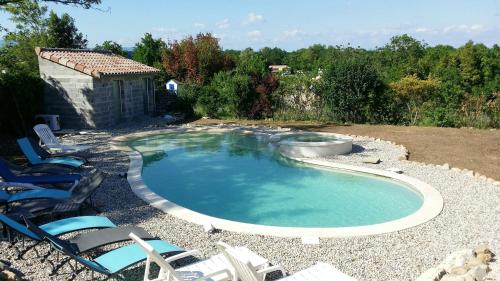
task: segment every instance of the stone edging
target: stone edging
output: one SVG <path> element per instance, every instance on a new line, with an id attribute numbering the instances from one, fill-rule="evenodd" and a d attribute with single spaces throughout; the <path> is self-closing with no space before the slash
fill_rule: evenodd
<path id="1" fill-rule="evenodd" d="M 129 138 L 172 132 L 180 132 L 201 130 L 222 131 L 229 131 L 229 129 L 208 127 L 204 126 L 195 128 L 184 128 L 174 127 L 170 129 L 136 133 L 113 138 L 113 147 L 129 152 L 130 164 L 127 178 L 132 190 L 137 196 L 150 204 L 150 205 L 174 216 L 199 225 L 211 225 L 216 228 L 230 231 L 284 237 L 342 237 L 365 236 L 398 231 L 424 223 L 432 219 L 441 212 L 444 204 L 443 199 L 438 191 L 429 185 L 417 179 L 387 171 L 335 163 L 324 160 L 298 158 L 294 160 L 313 165 L 324 166 L 344 170 L 366 173 L 393 179 L 408 184 L 423 196 L 423 204 L 416 212 L 408 216 L 395 220 L 378 224 L 364 226 L 327 228 L 307 228 L 279 227 L 259 225 L 237 222 L 208 216 L 185 208 L 167 200 L 150 190 L 143 181 L 141 177 L 143 161 L 140 153 L 116 142 L 122 142 Z"/>
<path id="2" fill-rule="evenodd" d="M 441 165 L 437 164 L 428 163 L 415 161 L 412 160 L 410 161 L 419 165 L 424 166 L 439 168 L 446 170 L 451 170 L 457 172 L 462 173 L 468 176 L 473 177 L 480 180 L 483 180 L 489 183 L 500 187 L 500 181 L 488 177 L 478 172 L 471 170 L 465 168 L 463 169 L 456 167 L 452 167 L 449 163 L 445 163 Z M 380 139 L 367 136 L 347 135 L 353 138 L 362 138 L 373 141 L 378 141 L 387 143 L 398 147 L 402 150 L 403 154 L 399 160 L 402 161 L 409 161 L 409 155 L 410 153 L 408 149 L 404 146 L 391 141 L 382 140 Z"/>

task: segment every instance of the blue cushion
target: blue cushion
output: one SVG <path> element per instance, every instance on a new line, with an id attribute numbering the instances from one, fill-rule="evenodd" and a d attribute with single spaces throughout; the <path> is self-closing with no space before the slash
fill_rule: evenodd
<path id="1" fill-rule="evenodd" d="M 118 272 L 147 258 L 146 252 L 137 244 L 132 244 L 114 250 L 106 253 L 94 259 L 94 261 L 106 269 L 113 274 Z M 155 248 L 155 250 L 161 254 L 172 252 L 179 252 L 184 250 L 171 244 L 161 240 L 152 240 L 146 242 Z"/>
<path id="2" fill-rule="evenodd" d="M 63 219 L 56 221 L 52 222 L 39 226 L 41 229 L 54 236 L 60 235 L 78 230 L 81 230 L 95 228 L 111 228 L 117 226 L 106 217 L 102 216 L 77 216 L 79 217 L 74 217 Z"/>
<path id="3" fill-rule="evenodd" d="M 77 174 L 64 174 L 62 175 L 52 175 L 30 176 L 17 176 L 15 180 L 17 182 L 29 183 L 40 184 L 63 183 L 72 183 L 81 179 L 81 175 Z"/>
<path id="4" fill-rule="evenodd" d="M 31 164 L 35 165 L 36 164 L 40 164 L 42 160 L 41 158 L 36 152 L 31 145 L 28 138 L 22 138 L 17 140 L 18 144 L 20 147 L 23 153 Z"/>
<path id="5" fill-rule="evenodd" d="M 44 198 L 53 199 L 66 199 L 70 197 L 71 193 L 67 191 L 60 190 L 54 189 L 38 189 L 34 190 L 30 190 L 19 192 L 12 194 L 10 194 L 9 198 L 6 200 L 9 202 L 13 202 L 25 200 L 36 199 L 46 199 Z"/>
<path id="6" fill-rule="evenodd" d="M 67 158 L 60 157 L 57 157 L 53 158 L 48 158 L 43 160 L 39 160 L 42 161 L 39 163 L 50 164 L 58 164 L 67 165 L 75 167 L 79 167 L 83 165 L 84 163 L 85 162 L 76 159 L 67 157 Z"/>

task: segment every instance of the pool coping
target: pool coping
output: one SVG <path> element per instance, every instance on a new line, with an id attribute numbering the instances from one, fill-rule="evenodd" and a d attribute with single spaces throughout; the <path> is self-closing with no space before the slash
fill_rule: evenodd
<path id="1" fill-rule="evenodd" d="M 165 133 L 199 131 L 203 130 L 212 132 L 239 131 L 246 133 L 257 133 L 243 128 L 216 128 L 209 126 L 201 126 L 199 127 L 175 127 L 166 129 L 133 133 L 113 138 L 112 143 L 113 147 L 128 153 L 130 161 L 127 179 L 133 192 L 140 198 L 150 205 L 176 217 L 203 226 L 210 225 L 217 229 L 236 232 L 283 237 L 309 237 L 332 238 L 342 238 L 358 236 L 367 236 L 399 231 L 419 225 L 431 220 L 441 213 L 444 205 L 444 201 L 439 191 L 428 184 L 415 178 L 393 172 L 382 170 L 337 163 L 321 159 L 299 158 L 288 158 L 302 163 L 348 171 L 360 172 L 392 179 L 405 183 L 420 193 L 423 199 L 422 205 L 416 212 L 402 218 L 383 223 L 370 225 L 349 227 L 313 228 L 269 226 L 238 222 L 214 217 L 193 211 L 178 205 L 155 193 L 145 184 L 142 178 L 142 172 L 143 162 L 141 154 L 127 146 L 119 143 L 132 138 Z"/>

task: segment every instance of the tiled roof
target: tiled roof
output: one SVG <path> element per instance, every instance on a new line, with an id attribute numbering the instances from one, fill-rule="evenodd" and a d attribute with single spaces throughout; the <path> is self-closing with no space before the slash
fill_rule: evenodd
<path id="1" fill-rule="evenodd" d="M 41 48 L 38 47 L 35 49 L 38 56 L 56 63 L 97 78 L 100 78 L 104 76 L 121 75 L 158 73 L 160 70 L 121 56 L 106 52 L 78 49 L 69 49 Z"/>

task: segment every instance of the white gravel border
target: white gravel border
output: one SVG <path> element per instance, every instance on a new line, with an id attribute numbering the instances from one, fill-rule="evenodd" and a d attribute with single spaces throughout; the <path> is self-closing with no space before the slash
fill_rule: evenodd
<path id="1" fill-rule="evenodd" d="M 295 158 L 291 159 L 314 166 L 322 166 L 337 169 L 364 173 L 383 177 L 404 183 L 419 193 L 423 200 L 422 206 L 415 212 L 405 217 L 387 222 L 378 224 L 350 227 L 313 228 L 268 226 L 238 222 L 209 216 L 180 206 L 157 194 L 146 185 L 142 179 L 142 174 L 143 163 L 141 154 L 136 151 L 128 151 L 130 162 L 128 173 L 128 181 L 134 193 L 152 206 L 181 219 L 200 225 L 211 225 L 216 228 L 235 232 L 286 237 L 307 237 L 336 238 L 373 235 L 403 230 L 427 222 L 439 214 L 443 207 L 443 199 L 438 191 L 423 181 L 404 175 L 382 170 L 337 163 L 323 159 Z M 150 135 L 170 133 L 199 131 L 200 128 L 191 129 L 179 128 L 173 128 L 166 130 L 149 131 L 117 137 L 114 141 L 125 141 L 130 138 L 144 137 Z M 205 131 L 229 132 L 235 129 L 215 128 L 204 128 Z"/>
<path id="2" fill-rule="evenodd" d="M 345 238 L 320 238 L 318 244 L 305 244 L 303 239 L 248 234 L 224 231 L 207 234 L 200 226 L 175 217 L 149 205 L 132 192 L 126 179 L 119 176 L 130 168 L 128 154 L 112 149 L 110 140 L 115 136 L 148 130 L 171 128 L 159 118 L 148 118 L 111 129 L 88 131 L 84 134 L 65 135 L 64 140 L 90 145 L 94 148 L 85 154 L 91 165 L 103 171 L 108 175 L 92 200 L 101 211 L 100 215 L 109 217 L 116 225 L 136 225 L 142 227 L 155 236 L 186 249 L 199 249 L 204 257 L 209 257 L 218 253 L 216 242 L 221 240 L 232 245 L 245 246 L 276 264 L 283 266 L 288 273 L 300 271 L 320 261 L 330 263 L 343 272 L 361 281 L 412 281 L 428 269 L 436 266 L 450 253 L 463 249 L 472 249 L 481 244 L 489 246 L 495 254 L 500 252 L 500 182 L 485 177 L 474 171 L 451 169 L 449 165 L 434 165 L 405 160 L 408 151 L 401 145 L 369 137 L 350 135 L 354 138 L 353 153 L 347 156 L 341 155 L 331 157 L 326 160 L 362 167 L 384 169 L 395 167 L 403 170 L 404 174 L 428 183 L 440 192 L 444 200 L 444 206 L 440 215 L 425 223 L 400 231 L 376 235 Z M 48 265 L 32 250 L 22 259 L 15 259 L 15 252 L 7 242 L 0 242 L 0 259 L 12 261 L 12 267 L 24 274 L 23 280 L 94 280 L 87 269 L 74 278 L 69 274 L 73 270 L 66 265 L 56 276 L 48 276 Z M 142 280 L 144 272 L 144 263 L 123 272 L 123 280 Z M 377 165 L 362 163 L 367 158 L 380 158 L 382 162 Z M 280 128 L 246 126 L 248 130 L 262 129 L 280 131 Z M 42 254 L 50 248 L 45 242 L 37 247 Z M 238 125 L 219 125 L 223 128 L 242 128 Z M 59 264 L 54 254 L 47 259 L 53 263 Z M 266 281 L 277 280 L 279 276 L 268 276 Z M 85 214 L 94 214 L 90 209 Z"/>

